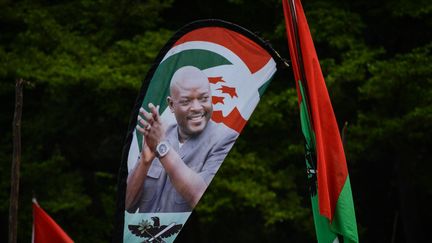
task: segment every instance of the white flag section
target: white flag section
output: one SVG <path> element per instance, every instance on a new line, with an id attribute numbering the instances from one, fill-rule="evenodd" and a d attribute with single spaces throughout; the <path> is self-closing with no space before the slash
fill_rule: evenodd
<path id="1" fill-rule="evenodd" d="M 276 71 L 275 52 L 260 39 L 250 32 L 238 26 L 222 21 L 208 20 L 195 22 L 182 29 L 171 39 L 158 56 L 157 62 L 148 75 L 144 83 L 148 81 L 143 99 L 138 100 L 139 106 L 151 113 L 140 112 L 134 125 L 138 123 L 138 128 L 130 131 L 131 141 L 128 148 L 127 165 L 128 176 L 127 180 L 123 230 L 123 242 L 173 242 L 189 217 L 196 204 L 215 175 L 229 151 L 259 102 L 260 98 Z M 159 106 L 160 110 L 149 108 L 149 103 Z M 157 140 L 160 136 L 164 141 Z"/>

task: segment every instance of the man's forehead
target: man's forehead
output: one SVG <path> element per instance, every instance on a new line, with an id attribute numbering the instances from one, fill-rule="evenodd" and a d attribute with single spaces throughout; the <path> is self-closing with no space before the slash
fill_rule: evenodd
<path id="1" fill-rule="evenodd" d="M 177 70 L 174 74 L 171 80 L 170 88 L 171 96 L 178 92 L 186 92 L 194 89 L 196 90 L 201 89 L 205 91 L 210 89 L 208 78 L 204 73 L 204 72 L 197 68 L 192 66 L 186 66 Z"/>
<path id="2" fill-rule="evenodd" d="M 209 82 L 207 78 L 205 77 L 190 77 L 182 79 L 176 81 L 174 84 L 176 86 L 180 88 L 186 88 L 205 87 L 209 85 Z"/>
<path id="3" fill-rule="evenodd" d="M 176 71 L 172 77 L 171 81 L 171 85 L 172 84 L 180 82 L 187 82 L 198 81 L 198 80 L 202 81 L 204 80 L 208 82 L 208 78 L 204 73 L 203 71 L 195 67 L 191 66 L 186 66 L 181 68 L 180 68 Z"/>
<path id="4" fill-rule="evenodd" d="M 185 85 L 181 85 L 181 83 L 178 85 L 174 85 L 172 90 L 173 94 L 176 94 L 181 97 L 187 97 L 189 92 L 195 92 L 200 95 L 209 94 L 210 92 L 210 87 L 209 83 L 188 83 Z"/>

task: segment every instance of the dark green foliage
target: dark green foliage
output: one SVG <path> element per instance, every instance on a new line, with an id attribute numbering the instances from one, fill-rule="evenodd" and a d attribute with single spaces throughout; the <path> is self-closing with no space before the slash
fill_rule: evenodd
<path id="1" fill-rule="evenodd" d="M 123 145 L 132 108 L 145 75 L 160 49 L 176 30 L 190 21 L 205 18 L 219 18 L 239 24 L 257 33 L 270 42 L 283 57 L 289 60 L 281 2 L 273 0 L 244 1 L 240 0 L 206 1 L 191 0 L 137 1 L 128 0 L 22 1 L 0 1 L 0 217 L 2 226 L 7 226 L 12 152 L 12 123 L 14 104 L 14 81 L 20 77 L 30 82 L 25 86 L 22 131 L 22 159 L 19 216 L 19 242 L 29 242 L 31 234 L 31 196 L 36 195 L 42 207 L 78 242 L 109 242 L 113 227 L 117 177 Z M 429 209 L 432 199 L 431 161 L 429 157 L 432 129 L 432 5 L 427 1 L 392 0 L 376 1 L 354 1 L 312 0 L 303 3 L 340 128 L 347 120 L 346 151 L 361 242 L 430 242 L 426 232 L 432 215 Z M 275 77 L 232 151 L 180 236 L 178 242 L 314 242 L 315 236 L 306 181 L 304 155 L 295 85 L 290 68 L 280 71 Z M 7 242 L 7 227 L 0 229 L 0 242 Z"/>

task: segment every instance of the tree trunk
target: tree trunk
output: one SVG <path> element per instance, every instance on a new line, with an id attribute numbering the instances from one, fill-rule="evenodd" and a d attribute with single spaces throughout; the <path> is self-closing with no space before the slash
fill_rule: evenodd
<path id="1" fill-rule="evenodd" d="M 13 157 L 11 169 L 11 191 L 10 196 L 9 219 L 9 243 L 17 243 L 17 219 L 18 209 L 19 187 L 20 172 L 21 152 L 21 121 L 23 101 L 23 86 L 25 81 L 22 79 L 17 79 L 16 82 L 15 93 L 16 91 L 15 109 L 13 123 L 12 125 L 13 129 Z"/>

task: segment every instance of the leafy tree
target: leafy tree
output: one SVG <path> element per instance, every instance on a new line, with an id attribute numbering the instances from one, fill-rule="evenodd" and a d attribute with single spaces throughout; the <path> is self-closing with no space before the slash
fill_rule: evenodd
<path id="1" fill-rule="evenodd" d="M 31 83 L 24 92 L 23 131 L 23 151 L 19 215 L 19 241 L 29 241 L 31 232 L 31 197 L 34 192 L 42 205 L 76 241 L 106 242 L 110 239 L 113 225 L 116 189 L 116 174 L 130 111 L 143 76 L 161 47 L 171 35 L 171 31 L 158 28 L 159 12 L 170 5 L 169 1 L 151 1 L 144 3 L 129 1 L 116 2 L 112 1 L 57 1 L 53 2 L 39 1 L 19 1 L 15 2 L 2 2 L 0 24 L 5 34 L 0 37 L 0 60 L 1 98 L 9 110 L 1 116 L 2 137 L 0 163 L 2 172 L 0 205 L 3 225 L 7 225 L 9 181 L 10 175 L 11 134 L 10 125 L 13 113 L 14 82 L 16 78 L 23 78 Z M 1 236 L 7 237 L 7 227 L 3 227 Z M 143 16 L 146 21 L 135 21 Z"/>

